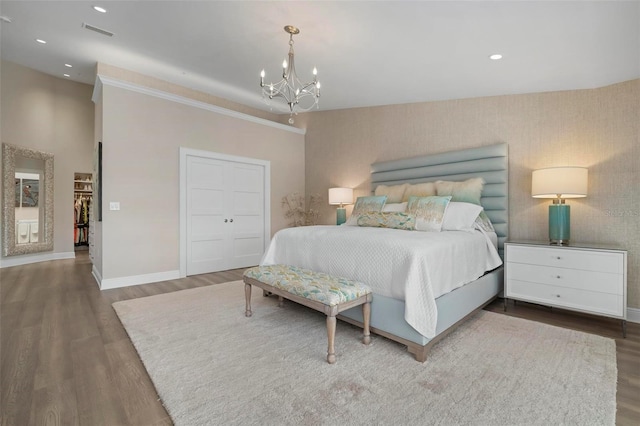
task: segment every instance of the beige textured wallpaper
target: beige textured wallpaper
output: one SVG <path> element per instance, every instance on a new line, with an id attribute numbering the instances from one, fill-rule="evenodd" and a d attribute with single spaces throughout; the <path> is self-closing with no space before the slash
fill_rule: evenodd
<path id="1" fill-rule="evenodd" d="M 547 215 L 549 200 L 531 198 L 531 172 L 538 168 L 568 165 L 589 167 L 588 198 L 567 201 L 571 206 L 571 237 L 575 241 L 613 244 L 628 250 L 628 306 L 640 309 L 640 80 L 633 80 L 598 89 L 528 94 L 319 112 L 299 116 L 295 125 L 306 126 L 306 193 L 321 193 L 326 200 L 328 188 L 335 186 L 355 187 L 355 196 L 370 194 L 370 163 L 505 142 L 509 144 L 510 239 L 547 239 Z M 335 223 L 335 207 L 323 204 L 321 217 L 323 223 Z"/>

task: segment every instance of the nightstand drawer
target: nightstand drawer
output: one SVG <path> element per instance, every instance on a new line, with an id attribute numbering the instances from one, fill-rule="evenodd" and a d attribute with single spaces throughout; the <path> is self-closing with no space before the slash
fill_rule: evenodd
<path id="1" fill-rule="evenodd" d="M 520 263 L 508 262 L 505 267 L 506 278 L 508 281 L 515 280 L 544 284 L 610 294 L 623 295 L 624 291 L 624 279 L 623 275 L 574 269 L 532 265 Z"/>
<path id="2" fill-rule="evenodd" d="M 520 263 L 565 268 L 577 269 L 589 271 L 596 271 L 623 275 L 623 269 L 622 254 L 618 253 L 564 248 L 541 247 L 510 245 L 508 249 L 506 261 Z"/>
<path id="3" fill-rule="evenodd" d="M 570 309 L 620 318 L 624 318 L 623 296 L 619 295 L 587 291 L 550 285 L 514 280 L 510 280 L 506 297 L 547 305 L 561 307 L 565 307 Z"/>

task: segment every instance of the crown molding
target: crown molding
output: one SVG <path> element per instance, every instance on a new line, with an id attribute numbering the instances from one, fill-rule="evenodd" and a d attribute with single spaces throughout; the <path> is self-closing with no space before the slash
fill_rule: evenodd
<path id="1" fill-rule="evenodd" d="M 98 74 L 94 86 L 94 90 L 92 96 L 92 101 L 97 104 L 102 96 L 102 90 L 105 85 L 119 88 L 163 99 L 227 116 L 270 127 L 302 135 L 306 135 L 306 129 L 298 128 L 257 117 L 204 102 L 156 89 L 143 86 L 133 83 Z"/>

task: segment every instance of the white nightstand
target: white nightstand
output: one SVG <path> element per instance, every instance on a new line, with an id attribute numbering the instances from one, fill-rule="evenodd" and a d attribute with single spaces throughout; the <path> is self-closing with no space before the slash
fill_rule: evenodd
<path id="1" fill-rule="evenodd" d="M 507 299 L 511 299 L 529 302 L 576 311 L 615 318 L 622 320 L 623 336 L 626 337 L 627 273 L 627 250 L 602 245 L 580 244 L 573 243 L 569 246 L 558 246 L 539 241 L 505 242 L 505 279 L 504 290 L 505 298 L 504 309 L 507 310 Z"/>

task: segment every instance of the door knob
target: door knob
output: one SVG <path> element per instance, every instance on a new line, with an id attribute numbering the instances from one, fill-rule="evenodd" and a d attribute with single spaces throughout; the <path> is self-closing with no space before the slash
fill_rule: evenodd
<path id="1" fill-rule="evenodd" d="M 224 222 L 227 223 L 228 221 L 228 219 L 224 219 Z"/>
<path id="2" fill-rule="evenodd" d="M 233 219 L 230 219 L 230 222 L 233 222 Z"/>

